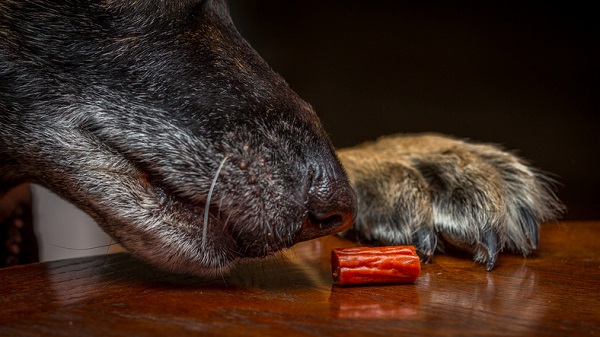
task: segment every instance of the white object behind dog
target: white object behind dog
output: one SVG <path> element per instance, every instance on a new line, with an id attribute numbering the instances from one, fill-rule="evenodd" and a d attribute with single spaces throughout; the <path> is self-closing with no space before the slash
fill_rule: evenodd
<path id="1" fill-rule="evenodd" d="M 47 189 L 38 185 L 32 185 L 33 201 L 34 226 L 39 242 L 40 262 L 103 254 L 119 250 L 119 245 L 107 246 L 113 242 L 108 235 L 104 233 L 92 218 L 85 213 Z"/>

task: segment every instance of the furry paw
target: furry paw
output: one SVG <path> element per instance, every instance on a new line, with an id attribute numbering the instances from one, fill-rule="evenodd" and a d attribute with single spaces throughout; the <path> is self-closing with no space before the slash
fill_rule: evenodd
<path id="1" fill-rule="evenodd" d="M 524 163 L 521 159 L 492 145 L 476 144 L 437 135 L 392 135 L 354 148 L 338 151 L 358 199 L 358 214 L 354 228 L 342 235 L 367 243 L 386 245 L 414 244 L 423 261 L 428 262 L 436 251 L 443 251 L 445 245 L 471 253 L 476 261 L 486 264 L 487 271 L 493 269 L 498 253 L 506 249 L 519 254 L 528 255 L 538 247 L 540 223 L 554 219 L 562 212 L 563 207 L 550 188 L 552 181 Z"/>

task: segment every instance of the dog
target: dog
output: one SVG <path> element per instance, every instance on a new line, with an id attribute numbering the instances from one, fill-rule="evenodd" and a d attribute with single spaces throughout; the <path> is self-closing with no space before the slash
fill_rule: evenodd
<path id="1" fill-rule="evenodd" d="M 336 233 L 364 244 L 393 245 L 414 244 L 423 261 L 430 261 L 434 253 L 450 246 L 467 252 L 491 271 L 501 250 L 527 255 L 538 247 L 540 223 L 556 218 L 562 207 L 552 190 L 551 180 L 512 154 L 491 145 L 473 143 L 436 134 L 388 136 L 357 147 L 335 151 L 314 110 L 295 93 L 242 38 L 234 26 L 224 0 L 61 0 L 4 0 L 0 7 L 0 195 L 26 182 L 42 184 L 91 215 L 108 234 L 134 255 L 168 271 L 206 275 L 223 273 L 238 259 L 269 256 L 298 242 Z"/>

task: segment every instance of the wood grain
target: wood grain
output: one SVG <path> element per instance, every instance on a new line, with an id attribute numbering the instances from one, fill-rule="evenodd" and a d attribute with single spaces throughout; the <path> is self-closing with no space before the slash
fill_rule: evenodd
<path id="1" fill-rule="evenodd" d="M 502 254 L 495 270 L 491 272 L 467 258 L 442 255 L 436 257 L 434 263 L 423 266 L 421 276 L 415 284 L 339 287 L 332 284 L 328 258 L 332 248 L 353 245 L 336 237 L 327 237 L 298 245 L 284 255 L 265 260 L 243 262 L 230 274 L 212 279 L 204 279 L 161 272 L 125 254 L 117 254 L 0 269 L 0 336 L 184 336 L 242 335 L 249 336 L 363 336 L 367 335 L 466 336 L 484 335 L 541 336 L 591 336 L 600 334 L 600 222 L 572 222 L 544 225 L 540 250 L 536 256 L 527 258 Z"/>

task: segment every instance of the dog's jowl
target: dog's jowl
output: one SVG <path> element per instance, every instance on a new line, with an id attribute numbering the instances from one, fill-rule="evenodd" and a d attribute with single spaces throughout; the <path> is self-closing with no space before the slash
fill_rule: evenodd
<path id="1" fill-rule="evenodd" d="M 341 152 L 351 183 L 316 115 L 239 35 L 232 23 L 224 1 L 194 1 L 154 0 L 140 1 L 8 0 L 0 2 L 0 194 L 26 181 L 43 184 L 90 214 L 110 235 L 133 254 L 171 271 L 205 274 L 223 271 L 240 257 L 263 257 L 301 241 L 346 230 L 356 223 L 346 236 L 379 244 L 415 244 L 423 259 L 429 259 L 442 242 L 470 251 L 491 270 L 499 251 L 506 248 L 526 255 L 537 247 L 539 223 L 554 217 L 559 207 L 544 178 L 517 158 L 488 145 L 475 145 L 438 136 L 400 136 Z"/>

